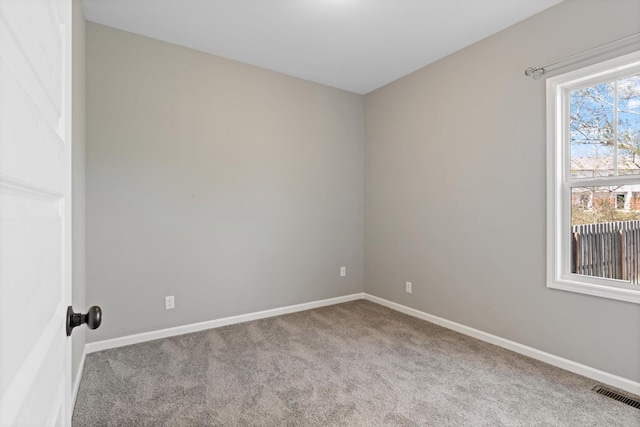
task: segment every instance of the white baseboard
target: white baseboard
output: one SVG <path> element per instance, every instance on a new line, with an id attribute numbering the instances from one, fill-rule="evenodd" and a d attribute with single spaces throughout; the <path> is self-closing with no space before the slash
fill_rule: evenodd
<path id="1" fill-rule="evenodd" d="M 332 305 L 360 299 L 364 299 L 458 332 L 552 365 L 597 381 L 640 396 L 640 383 L 609 373 L 500 337 L 442 318 L 387 300 L 365 293 L 358 293 L 344 296 L 234 316 L 170 328 L 111 339 L 86 344 L 80 366 L 81 372 L 84 365 L 86 354 L 108 349 L 169 337 L 250 321 Z M 73 400 L 75 403 L 81 375 L 78 375 L 73 391 Z"/>
<path id="2" fill-rule="evenodd" d="M 430 322 L 446 328 L 498 346 L 549 364 L 600 382 L 640 396 L 640 383 L 609 373 L 557 356 L 476 329 L 454 322 L 387 300 L 365 293 L 363 298 L 392 309 Z"/>
<path id="3" fill-rule="evenodd" d="M 74 410 L 77 398 L 79 388 L 83 373 L 83 371 L 86 359 L 87 350 L 85 345 L 81 359 L 76 376 L 75 382 L 74 382 L 72 391 L 71 408 L 72 415 Z"/>
<path id="4" fill-rule="evenodd" d="M 223 318 L 180 326 L 137 334 L 111 339 L 94 342 L 86 344 L 85 351 L 87 354 L 103 350 L 169 337 L 245 322 L 317 308 L 365 298 L 363 293 L 358 293 L 349 295 L 321 300 L 278 308 L 251 313 Z"/>

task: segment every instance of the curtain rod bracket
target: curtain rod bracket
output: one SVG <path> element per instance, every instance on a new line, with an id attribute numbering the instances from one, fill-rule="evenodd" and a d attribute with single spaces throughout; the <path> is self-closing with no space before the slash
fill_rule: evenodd
<path id="1" fill-rule="evenodd" d="M 525 74 L 527 77 L 531 77 L 536 80 L 540 79 L 545 73 L 545 71 L 543 67 L 530 67 L 525 70 Z"/>

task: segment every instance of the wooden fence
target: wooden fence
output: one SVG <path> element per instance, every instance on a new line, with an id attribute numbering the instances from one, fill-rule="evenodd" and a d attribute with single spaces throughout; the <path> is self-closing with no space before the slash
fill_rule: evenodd
<path id="1" fill-rule="evenodd" d="M 634 284 L 640 283 L 640 220 L 615 222 L 572 226 L 572 272 L 584 275 L 624 280 Z"/>

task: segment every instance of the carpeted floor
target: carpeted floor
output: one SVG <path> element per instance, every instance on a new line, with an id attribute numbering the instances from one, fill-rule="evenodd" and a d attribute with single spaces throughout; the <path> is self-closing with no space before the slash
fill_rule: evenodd
<path id="1" fill-rule="evenodd" d="M 640 426 L 640 411 L 590 391 L 597 384 L 591 380 L 360 299 L 352 302 L 104 351 L 88 355 L 73 417 L 74 426 L 484 426 Z"/>

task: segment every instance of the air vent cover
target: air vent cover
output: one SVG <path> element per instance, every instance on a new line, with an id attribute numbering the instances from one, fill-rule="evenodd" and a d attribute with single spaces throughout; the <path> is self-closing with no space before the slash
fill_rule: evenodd
<path id="1" fill-rule="evenodd" d="M 636 399 L 633 399 L 608 389 L 601 386 L 595 386 L 593 390 L 600 394 L 620 402 L 633 407 L 640 410 L 640 401 Z"/>

